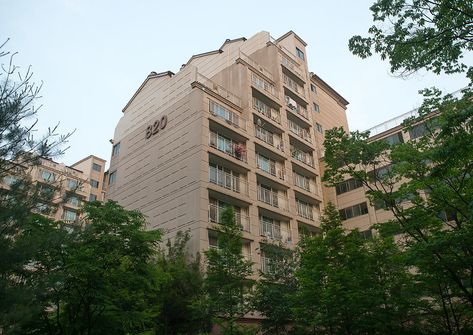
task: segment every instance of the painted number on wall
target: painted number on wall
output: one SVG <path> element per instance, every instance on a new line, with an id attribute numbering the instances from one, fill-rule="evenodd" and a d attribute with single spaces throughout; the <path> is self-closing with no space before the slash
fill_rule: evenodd
<path id="1" fill-rule="evenodd" d="M 167 116 L 165 115 L 160 118 L 162 119 L 157 120 L 151 125 L 148 126 L 146 132 L 146 139 L 148 139 L 152 136 L 156 134 L 161 130 L 165 128 L 167 124 Z"/>

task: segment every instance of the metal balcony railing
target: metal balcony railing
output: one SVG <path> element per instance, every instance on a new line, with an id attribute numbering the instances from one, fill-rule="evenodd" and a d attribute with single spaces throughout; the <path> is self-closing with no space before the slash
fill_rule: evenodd
<path id="1" fill-rule="evenodd" d="M 221 224 L 221 211 L 224 209 L 214 204 L 209 204 L 209 221 L 212 222 Z M 243 231 L 250 232 L 250 221 L 249 216 L 238 212 L 235 212 L 235 219 L 236 223 L 240 226 Z"/>
<path id="2" fill-rule="evenodd" d="M 283 73 L 283 80 L 284 84 L 288 87 L 293 91 L 302 96 L 305 97 L 305 92 L 304 87 L 300 85 L 290 77 Z"/>
<path id="3" fill-rule="evenodd" d="M 237 159 L 242 161 L 247 162 L 246 147 L 241 143 L 235 142 L 223 137 L 216 133 L 210 131 L 209 142 L 210 146 L 219 150 Z"/>
<path id="4" fill-rule="evenodd" d="M 209 110 L 211 114 L 226 121 L 226 123 L 227 123 L 237 128 L 240 128 L 246 131 L 246 120 L 242 118 L 239 114 L 233 112 L 213 102 L 210 102 L 209 106 Z"/>
<path id="5" fill-rule="evenodd" d="M 309 120 L 309 115 L 306 108 L 297 103 L 297 102 L 288 96 L 285 96 L 285 100 L 286 104 L 290 110 L 296 113 L 306 119 Z"/>
<path id="6" fill-rule="evenodd" d="M 254 124 L 255 133 L 255 137 L 259 138 L 260 139 L 266 143 L 278 149 L 279 151 L 284 152 L 284 147 L 282 143 L 282 139 L 281 136 L 272 133 L 261 127 L 256 124 Z"/>
<path id="7" fill-rule="evenodd" d="M 302 78 L 306 77 L 304 76 L 302 71 L 296 63 L 290 59 L 282 55 L 281 56 L 282 60 L 282 64 L 287 68 L 289 69 L 297 75 Z"/>
<path id="8" fill-rule="evenodd" d="M 286 176 L 284 167 L 274 161 L 265 159 L 266 158 L 261 158 L 258 154 L 256 157 L 257 168 L 276 177 L 277 177 L 282 180 L 286 180 Z"/>
<path id="9" fill-rule="evenodd" d="M 279 93 L 273 84 L 269 82 L 260 76 L 255 73 L 252 73 L 252 78 L 251 76 L 252 84 L 257 88 L 261 89 L 270 94 L 276 98 L 279 99 Z"/>
<path id="10" fill-rule="evenodd" d="M 313 221 L 315 216 L 314 213 L 314 209 L 312 205 L 300 201 L 296 201 L 296 204 L 297 214 L 302 217 L 306 219 L 311 220 Z"/>
<path id="11" fill-rule="evenodd" d="M 303 163 L 312 167 L 314 167 L 314 160 L 312 155 L 301 150 L 293 147 L 291 147 L 291 156 L 295 159 Z"/>
<path id="12" fill-rule="evenodd" d="M 213 166 L 209 166 L 209 182 L 220 186 L 233 191 L 237 193 L 240 193 L 248 195 L 248 183 L 246 180 L 242 180 L 238 177 L 234 175 L 219 169 Z"/>
<path id="13" fill-rule="evenodd" d="M 261 101 L 253 97 L 253 107 L 255 110 L 269 118 L 278 123 L 281 124 L 281 117 L 280 112 L 272 108 L 265 104 Z"/>
<path id="14" fill-rule="evenodd" d="M 318 194 L 318 191 L 316 183 L 311 179 L 304 176 L 302 176 L 296 173 L 293 174 L 294 185 L 307 191 L 311 193 Z"/>
<path id="15" fill-rule="evenodd" d="M 302 127 L 296 123 L 291 120 L 288 120 L 288 123 L 290 132 L 291 132 L 301 138 L 310 143 L 312 142 L 311 139 L 310 132 L 306 129 Z"/>
<path id="16" fill-rule="evenodd" d="M 260 235 L 268 238 L 274 240 L 280 241 L 286 243 L 291 243 L 292 241 L 292 236 L 290 231 L 286 229 L 281 228 L 281 225 L 263 221 L 260 220 Z"/>
<path id="17" fill-rule="evenodd" d="M 258 196 L 258 200 L 263 202 L 269 204 L 274 207 L 280 208 L 284 210 L 288 210 L 288 200 L 287 196 L 283 195 L 276 191 L 274 191 L 258 186 L 258 190 L 257 194 Z"/>

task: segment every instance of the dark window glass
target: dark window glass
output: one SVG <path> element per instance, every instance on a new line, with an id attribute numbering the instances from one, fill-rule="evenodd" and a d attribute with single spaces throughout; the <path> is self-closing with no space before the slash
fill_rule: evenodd
<path id="1" fill-rule="evenodd" d="M 97 180 L 91 179 L 90 181 L 90 185 L 94 188 L 98 188 L 99 186 L 99 182 Z"/>
<path id="2" fill-rule="evenodd" d="M 93 163 L 92 168 L 95 172 L 96 171 L 100 172 L 101 170 L 101 166 L 99 164 Z"/>

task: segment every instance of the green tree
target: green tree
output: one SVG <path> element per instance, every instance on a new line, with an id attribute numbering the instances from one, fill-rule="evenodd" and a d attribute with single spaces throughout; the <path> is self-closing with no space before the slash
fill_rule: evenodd
<path id="1" fill-rule="evenodd" d="M 369 37 L 353 36 L 349 42 L 349 48 L 354 54 L 364 58 L 371 56 L 373 52 L 379 54 L 382 59 L 388 59 L 390 63 L 392 72 L 407 75 L 419 70 L 426 69 L 438 74 L 442 72 L 449 73 L 469 71 L 471 76 L 473 76 L 471 65 L 464 64 L 462 59 L 465 52 L 473 50 L 473 6 L 469 0 L 378 0 L 370 8 L 375 24 L 369 30 Z"/>
<path id="2" fill-rule="evenodd" d="M 178 232 L 173 243 L 168 241 L 166 249 L 158 257 L 157 265 L 159 273 L 163 276 L 163 280 L 160 282 L 159 289 L 156 293 L 156 305 L 159 306 L 159 313 L 156 320 L 156 334 L 199 334 L 210 331 L 211 322 L 207 307 L 205 303 L 204 278 L 201 269 L 200 257 L 192 258 L 187 252 L 187 244 L 190 238 L 189 233 Z"/>
<path id="3" fill-rule="evenodd" d="M 222 333 L 226 335 L 241 334 L 243 333 L 242 327 L 237 324 L 237 321 L 251 311 L 249 297 L 252 283 L 249 278 L 252 274 L 252 262 L 245 259 L 242 253 L 242 249 L 243 245 L 241 227 L 236 222 L 233 208 L 228 207 L 223 210 L 221 217 L 221 225 L 218 230 L 218 248 L 212 248 L 205 252 L 207 264 L 205 282 L 208 299 L 210 313 L 214 317 L 214 321 L 222 328 Z"/>
<path id="4" fill-rule="evenodd" d="M 264 318 L 262 320 L 262 327 L 266 334 L 288 334 L 293 326 L 294 320 L 292 313 L 292 298 L 297 289 L 297 282 L 295 277 L 295 273 L 298 264 L 297 253 L 296 251 L 284 248 L 282 245 L 268 245 L 261 245 L 261 250 L 270 261 L 265 271 L 260 271 L 260 280 L 256 283 L 253 297 L 252 297 L 254 309 L 261 313 Z"/>
<path id="5" fill-rule="evenodd" d="M 36 313 L 37 307 L 34 303 L 34 291 L 27 287 L 28 279 L 26 270 L 34 259 L 39 247 L 45 242 L 39 239 L 53 237 L 55 230 L 50 229 L 52 225 L 39 219 L 36 213 L 55 210 L 53 205 L 46 209 L 44 205 L 52 202 L 54 194 L 54 186 L 32 184 L 29 174 L 30 168 L 39 163 L 40 157 L 56 157 L 64 152 L 62 148 L 71 134 L 61 135 L 57 134 L 57 126 L 49 129 L 46 134 L 39 138 L 33 136 L 37 123 L 34 119 L 38 111 L 37 105 L 41 86 L 33 83 L 33 74 L 30 67 L 23 74 L 13 62 L 15 56 L 4 50 L 6 41 L 0 48 L 1 67 L 0 72 L 0 183 L 4 183 L 0 187 L 0 248 L 2 255 L 0 262 L 0 327 L 6 331 L 16 331 L 18 325 Z M 48 234 L 28 235 L 40 221 L 39 229 L 50 232 Z M 28 244 L 22 241 L 29 240 Z"/>
<path id="6" fill-rule="evenodd" d="M 300 285 L 294 298 L 294 311 L 299 329 L 302 333 L 353 334 L 363 333 L 376 334 L 384 334 L 415 333 L 418 313 L 416 302 L 418 296 L 413 288 L 413 283 L 398 246 L 390 239 L 375 239 L 367 242 L 357 230 L 344 232 L 338 212 L 333 204 L 329 203 L 321 220 L 321 232 L 319 236 L 305 238 L 301 246 L 301 263 L 296 275 Z"/>

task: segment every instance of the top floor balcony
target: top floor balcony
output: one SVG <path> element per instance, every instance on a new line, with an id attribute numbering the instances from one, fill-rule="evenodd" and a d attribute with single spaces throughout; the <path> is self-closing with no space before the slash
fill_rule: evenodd
<path id="1" fill-rule="evenodd" d="M 242 105 L 242 102 L 240 97 L 239 97 L 222 86 L 218 84 L 201 74 L 197 72 L 196 75 L 196 81 L 221 97 L 229 101 L 235 105 L 239 107 L 243 106 Z"/>
<path id="2" fill-rule="evenodd" d="M 246 120 L 238 113 L 233 112 L 229 109 L 213 101 L 209 101 L 209 112 L 213 115 L 223 120 L 228 124 L 233 126 L 233 127 L 241 129 L 246 131 Z"/>

